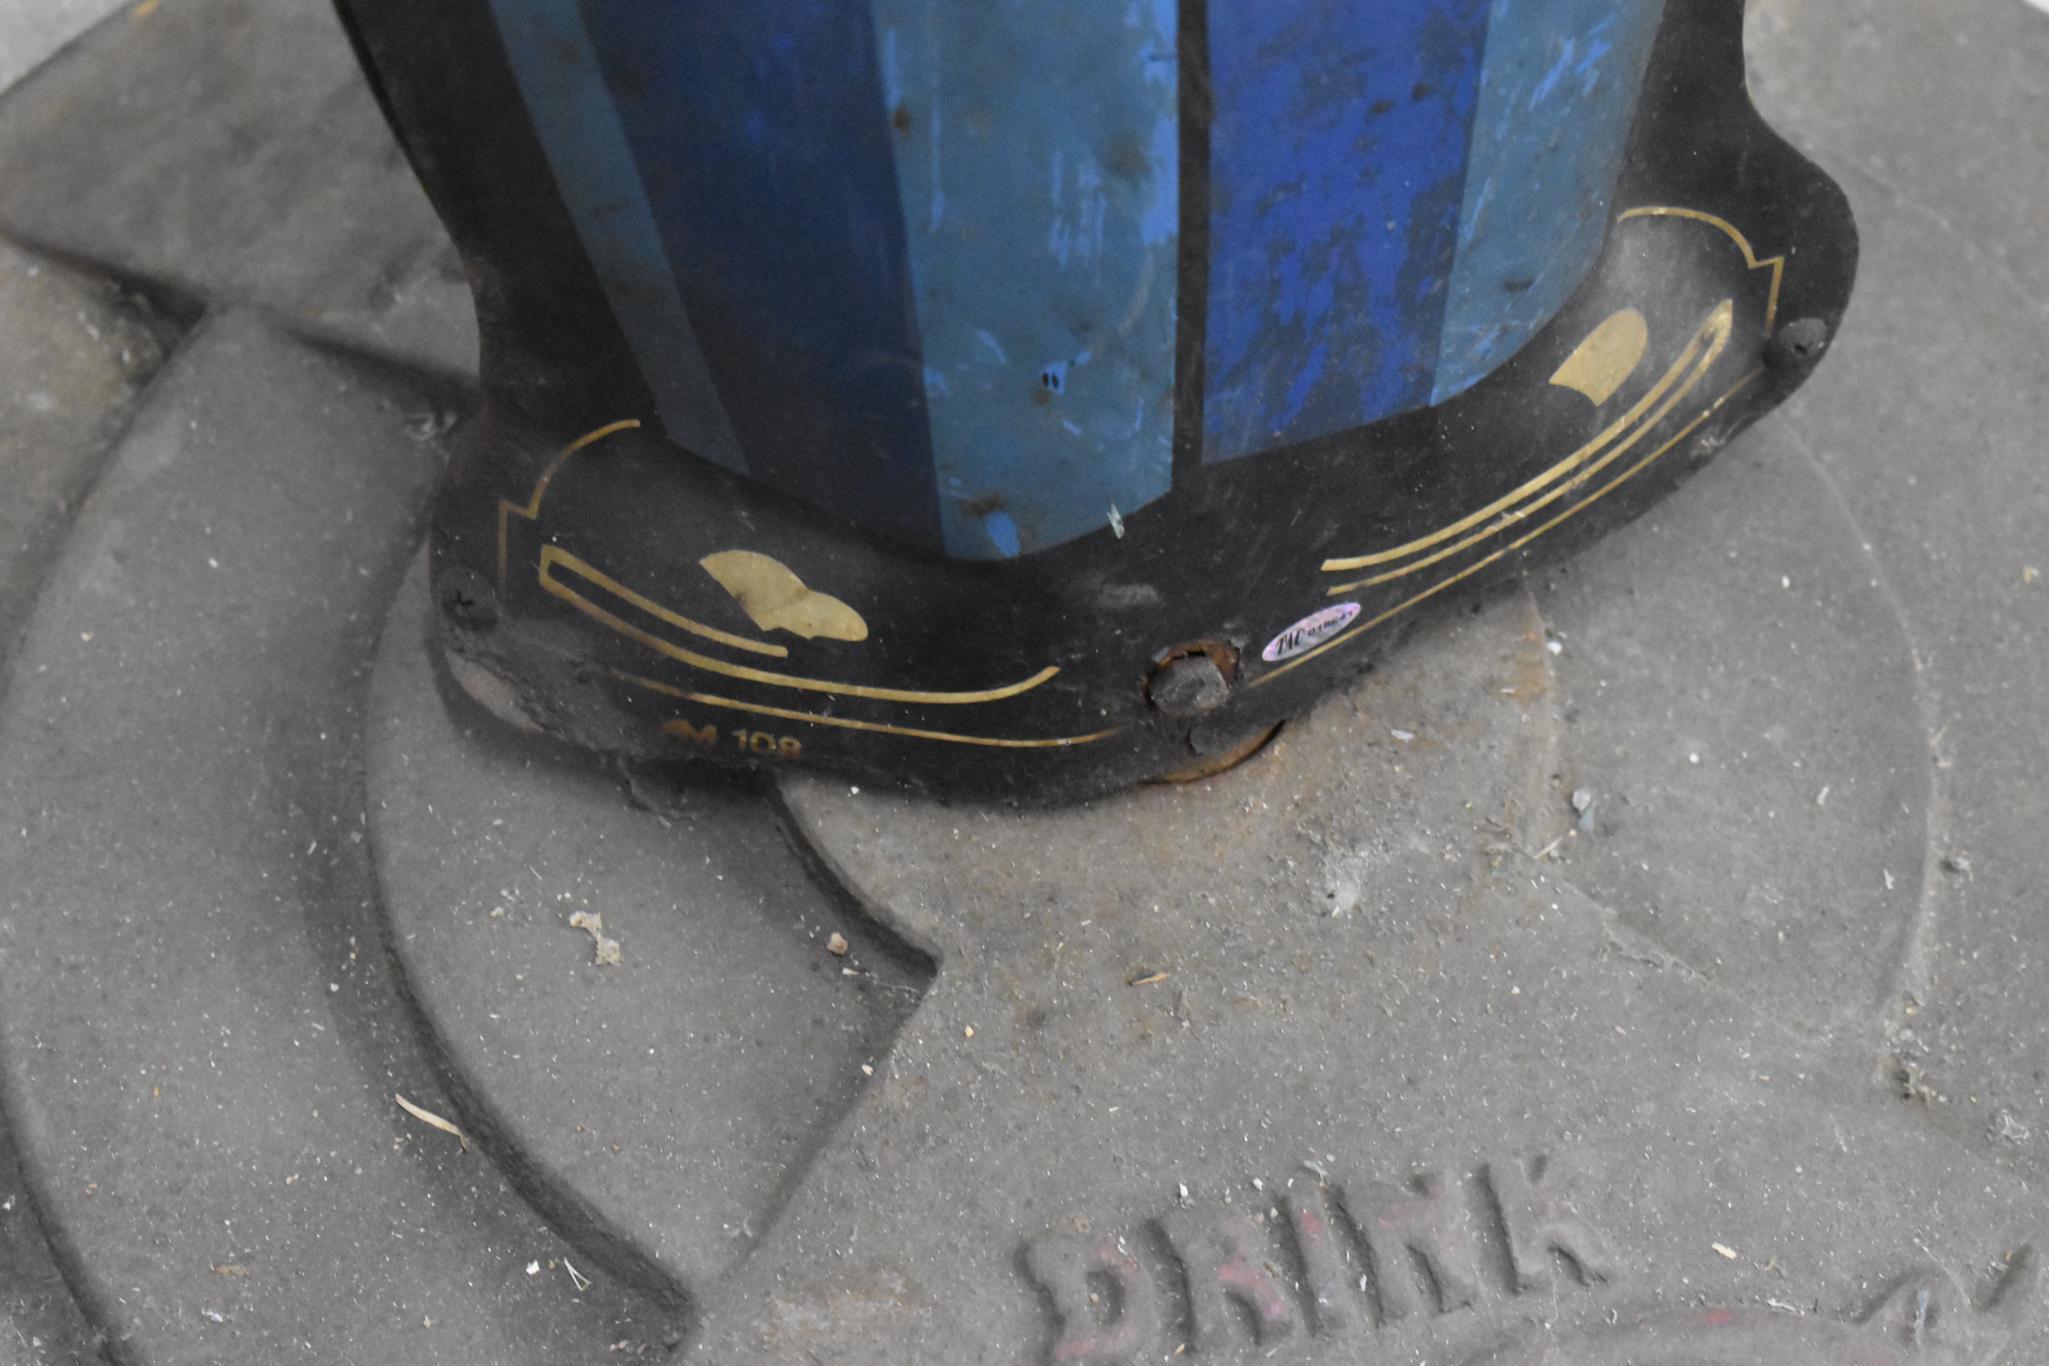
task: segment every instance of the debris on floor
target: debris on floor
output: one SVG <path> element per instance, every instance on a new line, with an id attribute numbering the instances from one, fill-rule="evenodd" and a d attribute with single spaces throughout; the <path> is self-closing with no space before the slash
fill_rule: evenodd
<path id="1" fill-rule="evenodd" d="M 467 1138 L 461 1129 L 446 1118 L 425 1109 L 408 1100 L 402 1093 L 394 1093 L 395 1102 L 410 1115 L 431 1127 L 456 1137 L 464 1152 L 468 1149 Z M 226 1271 L 219 1274 L 233 1274 Z"/>
<path id="2" fill-rule="evenodd" d="M 1575 828 L 1580 834 L 1592 834 L 1596 817 L 1597 805 L 1596 795 L 1591 788 L 1580 787 L 1571 792 L 1570 805 L 1576 817 Z"/>
<path id="3" fill-rule="evenodd" d="M 622 954 L 620 942 L 604 934 L 601 914 L 579 910 L 571 915 L 568 922 L 571 927 L 587 931 L 595 941 L 594 966 L 616 966 L 622 964 Z"/>

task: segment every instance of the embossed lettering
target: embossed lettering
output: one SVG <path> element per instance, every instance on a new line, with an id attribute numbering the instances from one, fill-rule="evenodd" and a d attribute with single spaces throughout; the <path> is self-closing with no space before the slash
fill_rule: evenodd
<path id="1" fill-rule="evenodd" d="M 1346 1264 L 1347 1242 L 1332 1225 L 1331 1213 L 1324 1197 L 1312 1186 L 1286 1188 L 1280 1199 L 1303 1266 L 1306 1285 L 1313 1303 L 1314 1323 L 1319 1334 L 1344 1333 L 1355 1322 L 1354 1293 L 1355 1274 L 1348 1271 Z"/>
<path id="2" fill-rule="evenodd" d="M 1502 1223 L 1518 1290 L 1527 1291 L 1547 1288 L 1552 1282 L 1550 1254 L 1557 1253 L 1571 1262 L 1583 1284 L 1607 1281 L 1615 1269 L 1602 1237 L 1587 1222 L 1557 1199 L 1554 1192 L 1543 1185 L 1549 1162 L 1540 1155 L 1526 1166 L 1515 1157 L 1487 1164 L 1482 1174 Z"/>
<path id="3" fill-rule="evenodd" d="M 1244 1216 L 1180 1209 L 1159 1222 L 1184 1271 L 1197 1351 L 1215 1350 L 1233 1338 L 1231 1303 L 1235 1301 L 1249 1315 L 1257 1341 L 1264 1346 L 1292 1334 L 1297 1321 L 1293 1300 L 1272 1273 L 1268 1240 Z"/>
<path id="4" fill-rule="evenodd" d="M 1311 1352 L 1315 1338 L 1353 1341 L 1386 1324 L 1473 1307 L 1485 1291 L 1495 1313 L 1504 1309 L 1503 1296 L 1548 1288 L 1562 1278 L 1593 1287 L 1620 1274 L 1606 1239 L 1569 1204 L 1569 1171 L 1539 1158 L 1498 1157 L 1475 1169 L 1426 1168 L 1403 1183 L 1348 1182 L 1311 1160 L 1302 1164 L 1317 1180 L 1251 1181 L 1273 1203 L 1270 1215 L 1231 1206 L 1228 1193 L 1215 1204 L 1201 1204 L 1180 1184 L 1178 1209 L 1119 1237 L 1051 1235 L 1025 1249 L 1024 1265 L 1058 1315 L 1050 1356 L 1055 1366 L 1134 1366 L 1195 1351 L 1230 1355 L 1255 1344 L 1264 1358 L 1289 1339 Z M 1178 1273 L 1185 1287 L 1188 1323 L 1160 1296 L 1158 1277 Z M 1561 1278 L 1553 1260 L 1566 1262 L 1568 1273 Z"/>
<path id="5" fill-rule="evenodd" d="M 1367 1244 L 1382 1320 L 1401 1319 L 1421 1307 L 1417 1290 L 1418 1277 L 1409 1257 L 1419 1262 L 1435 1292 L 1438 1308 L 1445 1312 L 1472 1304 L 1478 1292 L 1470 1214 L 1456 1198 L 1455 1188 L 1442 1172 L 1433 1172 L 1414 1178 L 1406 1188 L 1379 1183 L 1341 1189 L 1339 1199 Z"/>
<path id="6" fill-rule="evenodd" d="M 1127 1366 L 1155 1352 L 1162 1329 L 1153 1283 L 1137 1260 L 1114 1240 L 1091 1241 L 1071 1232 L 1046 1235 L 1028 1246 L 1024 1255 L 1028 1272 L 1051 1301 L 1058 1321 L 1049 1359 L 1064 1366 Z M 1092 1289 L 1092 1280 L 1106 1284 L 1107 1294 Z"/>

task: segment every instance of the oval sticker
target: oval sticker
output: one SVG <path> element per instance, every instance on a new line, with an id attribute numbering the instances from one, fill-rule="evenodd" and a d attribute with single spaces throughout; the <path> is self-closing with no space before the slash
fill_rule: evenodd
<path id="1" fill-rule="evenodd" d="M 1347 602 L 1322 609 L 1298 621 L 1276 636 L 1262 651 L 1262 658 L 1268 663 L 1277 663 L 1304 653 L 1336 635 L 1357 617 L 1361 609 L 1359 603 Z"/>

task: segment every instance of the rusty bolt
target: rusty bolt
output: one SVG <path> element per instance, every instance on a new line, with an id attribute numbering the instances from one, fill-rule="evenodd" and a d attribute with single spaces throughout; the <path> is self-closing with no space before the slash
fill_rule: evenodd
<path id="1" fill-rule="evenodd" d="M 1195 651 L 1176 655 L 1157 667 L 1148 682 L 1147 695 L 1152 704 L 1165 715 L 1180 718 L 1194 717 L 1214 710 L 1228 699 L 1231 686 L 1219 661 L 1207 652 Z"/>

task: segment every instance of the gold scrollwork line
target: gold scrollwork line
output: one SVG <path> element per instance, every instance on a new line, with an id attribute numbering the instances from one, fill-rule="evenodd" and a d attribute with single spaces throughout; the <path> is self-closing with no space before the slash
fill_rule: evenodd
<path id="1" fill-rule="evenodd" d="M 694 652 L 632 624 L 569 586 L 561 578 L 547 574 L 544 567 L 540 582 L 544 590 L 621 635 L 684 665 L 741 680 L 786 688 L 892 702 L 939 705 L 964 705 L 1002 700 L 1030 691 L 1059 674 L 1057 666 L 1049 666 L 1022 681 L 996 688 L 972 691 L 928 691 L 879 687 L 796 676 L 725 661 Z"/>
<path id="2" fill-rule="evenodd" d="M 643 596 L 554 545 L 544 545 L 537 569 L 540 588 L 619 634 L 686 666 L 744 681 L 785 688 L 890 702 L 925 705 L 968 705 L 1008 699 L 1037 688 L 1061 672 L 1057 666 L 1047 666 L 1026 679 L 996 688 L 966 691 L 936 691 L 880 687 L 784 674 L 721 660 L 691 651 L 635 625 L 573 588 L 552 570 L 559 567 L 576 575 L 587 584 L 680 629 L 731 646 L 777 657 L 788 657 L 785 647 L 750 640 L 694 621 Z M 536 520 L 549 485 L 572 455 L 609 436 L 641 426 L 638 420 L 626 419 L 601 426 L 569 443 L 545 466 L 525 506 L 501 498 L 498 524 L 500 585 L 507 583 L 510 516 Z"/>
<path id="3" fill-rule="evenodd" d="M 1341 646 L 1493 564 L 1530 543 L 1588 507 L 1630 479 L 1686 439 L 1726 403 L 1764 373 L 1759 369 L 1749 372 L 1666 441 L 1611 480 L 1524 535 L 1375 616 L 1356 625 L 1328 641 L 1251 681 L 1253 689 L 1266 685 L 1318 657 Z"/>
<path id="4" fill-rule="evenodd" d="M 1587 443 L 1562 460 L 1495 501 L 1424 536 L 1394 548 L 1367 554 L 1326 560 L 1320 568 L 1325 572 L 1338 572 L 1374 566 L 1409 557 L 1482 524 L 1541 491 L 1594 456 L 1624 433 L 1664 396 L 1694 358 L 1700 340 L 1697 334 L 1694 343 L 1646 394 Z"/>
<path id="5" fill-rule="evenodd" d="M 1723 300 L 1701 324 L 1678 359 L 1644 397 L 1593 440 L 1501 500 L 1410 545 L 1355 561 L 1325 561 L 1324 571 L 1391 560 L 1437 544 L 1494 516 L 1494 522 L 1420 559 L 1372 577 L 1340 584 L 1327 590 L 1332 597 L 1408 576 L 1497 534 L 1579 488 L 1633 447 L 1693 391 L 1725 350 L 1733 329 L 1733 301 Z"/>
<path id="6" fill-rule="evenodd" d="M 1321 566 L 1325 572 L 1336 573 L 1386 564 L 1409 557 L 1469 531 L 1541 491 L 1620 437 L 1662 394 L 1686 363 L 1684 356 L 1652 390 L 1580 450 L 1497 501 L 1419 539 L 1381 552 L 1329 560 Z M 1704 210 L 1675 206 L 1649 205 L 1630 208 L 1619 215 L 1617 222 L 1649 218 L 1672 218 L 1704 224 L 1722 233 L 1737 247 L 1748 269 L 1771 271 L 1763 330 L 1768 336 L 1775 325 L 1786 262 L 1784 254 L 1761 259 L 1745 234 L 1728 220 Z M 1384 578 L 1348 585 L 1332 592 L 1341 593 Z"/>
<path id="7" fill-rule="evenodd" d="M 622 431 L 637 429 L 642 425 L 638 419 L 622 419 L 601 426 L 573 440 L 553 456 L 538 478 L 527 503 L 523 506 L 501 497 L 498 514 L 497 585 L 502 597 L 508 588 L 508 536 L 509 518 L 514 514 L 531 521 L 537 518 L 547 489 L 555 476 L 570 457 L 598 441 Z"/>
<path id="8" fill-rule="evenodd" d="M 1729 344 L 1729 333 L 1736 319 L 1736 305 L 1724 298 L 1706 318 L 1661 380 L 1607 430 L 1494 506 L 1495 511 L 1528 490 L 1554 485 L 1548 492 L 1505 511 L 1493 522 L 1421 559 L 1328 590 L 1328 596 L 1340 598 L 1349 592 L 1392 582 L 1476 546 L 1569 494 L 1625 455 L 1701 384 Z M 1559 484 L 1559 477 L 1582 465 L 1587 466 Z M 1434 532 L 1428 543 L 1440 540 L 1446 532 Z M 1625 437 L 1615 440 L 1620 431 L 1633 425 Z M 1648 403 L 1659 404 L 1645 416 Z"/>
<path id="9" fill-rule="evenodd" d="M 1760 259 L 1745 234 L 1727 219 L 1703 210 L 1672 206 L 1639 206 L 1623 212 L 1617 221 L 1657 217 L 1682 219 L 1706 224 L 1724 233 L 1739 249 L 1749 269 L 1769 269 L 1771 273 L 1763 331 L 1769 336 L 1775 325 L 1786 262 L 1784 254 Z"/>
<path id="10" fill-rule="evenodd" d="M 671 626 L 725 645 L 775 658 L 788 658 L 788 649 L 780 645 L 748 638 L 690 619 L 631 589 L 557 545 L 545 544 L 541 550 L 539 574 L 541 586 L 552 594 L 574 603 L 578 599 L 561 591 L 551 570 L 558 567 Z"/>
<path id="11" fill-rule="evenodd" d="M 1019 749 L 1039 749 L 1073 747 L 1098 742 L 1120 733 L 1122 728 L 1112 728 L 1079 736 L 1019 739 L 959 734 L 815 713 L 741 701 L 688 690 L 615 669 L 612 676 L 664 696 L 703 705 L 797 722 L 902 737 L 988 748 Z"/>

